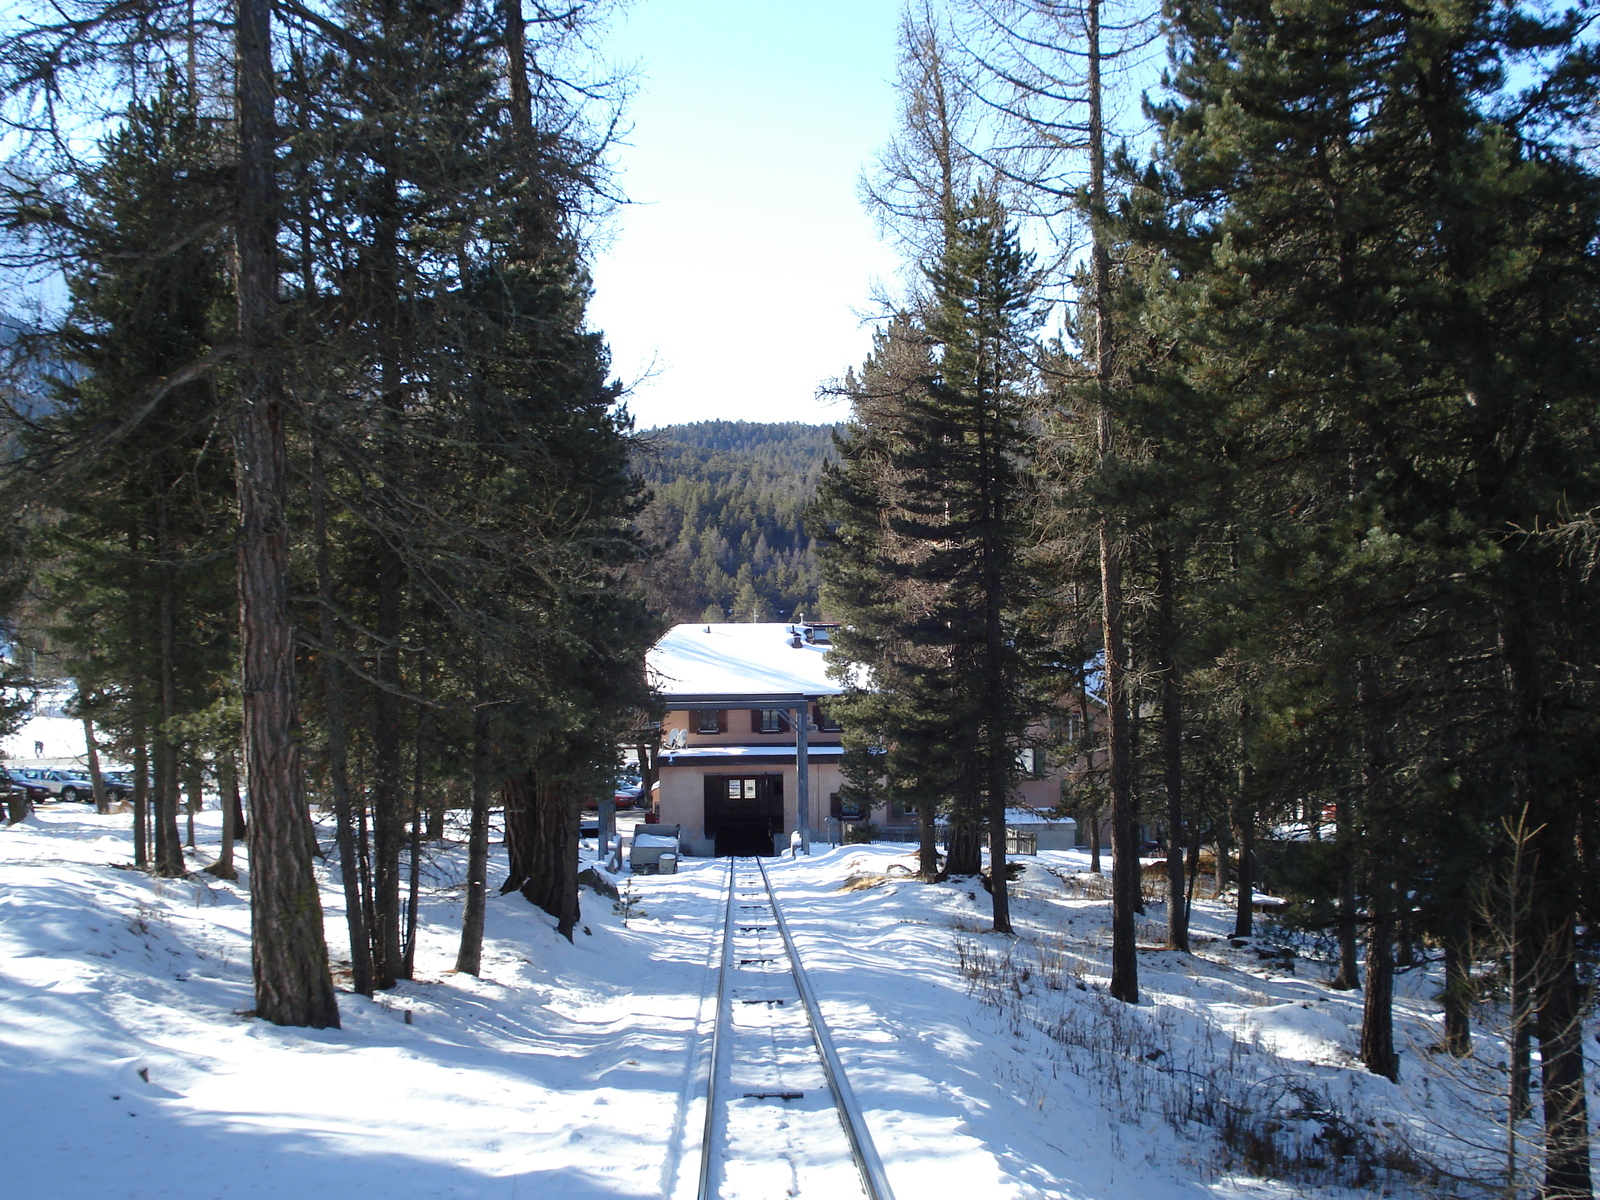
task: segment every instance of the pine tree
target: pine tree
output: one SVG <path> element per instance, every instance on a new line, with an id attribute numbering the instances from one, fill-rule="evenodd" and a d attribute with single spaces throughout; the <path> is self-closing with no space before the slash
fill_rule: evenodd
<path id="1" fill-rule="evenodd" d="M 224 305 L 228 297 L 219 219 L 223 205 L 221 141 L 214 123 L 199 118 L 186 91 L 170 76 L 151 102 L 133 105 L 119 131 L 106 141 L 98 168 L 82 181 L 81 209 L 64 229 L 79 259 L 68 280 L 73 301 L 68 324 L 59 334 L 60 353 L 77 369 L 57 382 L 57 407 L 26 439 L 31 453 L 56 455 L 79 464 L 58 482 L 60 520 L 51 528 L 56 560 L 45 582 L 55 596 L 60 633 L 84 692 L 97 680 L 117 685 L 99 692 L 100 718 L 130 751 L 137 731 L 149 732 L 154 770 L 154 869 L 162 875 L 186 874 L 177 821 L 180 773 L 197 752 L 182 727 L 213 702 L 233 651 L 233 596 L 226 561 L 214 552 L 231 517 L 223 410 L 213 379 L 200 379 L 174 388 L 121 437 L 113 454 L 75 461 L 72 448 L 90 433 L 126 419 L 133 397 L 210 350 L 226 328 Z M 172 244 L 174 231 L 209 227 L 212 233 Z"/>
<path id="2" fill-rule="evenodd" d="M 1339 812 L 1345 911 L 1353 914 L 1358 884 L 1371 913 L 1362 1050 L 1371 1070 L 1396 1073 L 1388 1000 L 1395 943 L 1410 911 L 1397 897 L 1420 881 L 1407 869 L 1407 831 L 1438 826 L 1439 780 L 1459 776 L 1472 792 L 1494 788 L 1541 821 L 1537 915 L 1518 935 L 1547 969 L 1511 985 L 1530 994 L 1545 1053 L 1546 1195 L 1588 1195 L 1589 1171 L 1573 1007 L 1571 934 L 1580 900 L 1577 825 L 1589 791 L 1551 756 L 1564 737 L 1544 715 L 1555 702 L 1586 713 L 1593 683 L 1569 654 L 1592 626 L 1593 597 L 1541 542 L 1514 534 L 1549 523 L 1558 491 L 1582 507 L 1596 485 L 1593 463 L 1571 453 L 1593 406 L 1591 348 L 1576 332 L 1600 294 L 1585 251 L 1595 232 L 1596 183 L 1561 144 L 1574 96 L 1592 93 L 1591 54 L 1571 41 L 1577 21 L 1465 3 L 1425 11 L 1223 4 L 1178 9 L 1174 101 L 1163 107 L 1158 209 L 1134 235 L 1155 252 L 1142 313 L 1153 338 L 1174 348 L 1168 395 L 1189 409 L 1210 461 L 1227 464 L 1241 549 L 1238 600 L 1253 610 L 1234 652 L 1294 681 L 1273 699 L 1279 714 L 1319 712 L 1354 750 L 1325 764 L 1329 779 L 1355 798 Z M 1511 61 L 1533 64 L 1539 79 L 1513 103 L 1506 78 Z M 1263 633 L 1273 622 L 1299 640 L 1293 655 Z M 1561 617 L 1530 598 L 1562 595 Z M 1466 866 L 1460 861 L 1435 876 L 1442 888 Z M 1458 838 L 1447 858 L 1485 842 Z"/>
<path id="3" fill-rule="evenodd" d="M 889 748 L 889 769 L 917 755 L 916 776 L 946 791 L 951 825 L 949 871 L 976 872 L 980 831 L 988 832 L 995 928 L 1010 931 L 1005 869 L 1004 810 L 1017 774 L 1018 753 L 1029 722 L 1039 715 L 1037 633 L 1030 625 L 1031 578 L 1026 569 L 1030 498 L 1024 474 L 1032 443 L 1025 415 L 1032 367 L 1027 351 L 1036 322 L 1032 266 L 993 193 L 980 193 L 953 211 L 940 258 L 925 265 L 930 299 L 919 328 L 933 354 L 918 378 L 914 345 L 905 368 L 884 370 L 888 362 L 868 364 L 863 377 L 892 397 L 887 404 L 857 404 L 862 445 L 840 444 L 848 468 L 830 477 L 825 510 L 842 526 L 829 594 L 847 625 L 863 625 L 878 644 L 857 645 L 849 634 L 837 646 L 843 659 L 868 668 L 882 701 L 847 700 L 852 714 L 865 707 L 866 728 Z M 915 326 L 903 321 L 878 346 L 885 355 L 905 346 Z"/>
<path id="4" fill-rule="evenodd" d="M 817 506 L 827 528 L 820 545 L 825 604 L 844 623 L 834 634 L 835 655 L 852 666 L 839 672 L 849 690 L 832 705 L 844 728 L 845 754 L 855 763 L 878 762 L 889 798 L 918 812 L 920 877 L 929 882 L 941 876 L 934 821 L 955 791 L 959 775 L 951 760 L 965 748 L 955 744 L 923 682 L 940 667 L 939 648 L 914 641 L 909 630 L 916 611 L 940 598 L 940 588 L 915 574 L 920 552 L 917 542 L 887 517 L 901 505 L 908 472 L 901 462 L 904 438 L 912 433 L 911 406 L 924 401 L 935 372 L 929 340 L 919 321 L 903 312 L 874 336 L 874 350 L 858 374 L 847 375 L 843 389 L 852 401 L 852 418 L 837 439 L 838 461 L 825 470 Z"/>

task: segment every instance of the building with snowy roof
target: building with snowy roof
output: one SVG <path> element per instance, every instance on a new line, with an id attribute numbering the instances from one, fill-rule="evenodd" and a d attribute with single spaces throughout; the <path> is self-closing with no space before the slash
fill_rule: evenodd
<path id="1" fill-rule="evenodd" d="M 771 854 L 787 848 L 792 831 L 801 831 L 807 840 L 833 839 L 847 822 L 870 821 L 889 837 L 915 840 L 916 815 L 896 805 L 863 814 L 840 800 L 841 729 L 828 713 L 828 700 L 846 690 L 827 671 L 832 622 L 801 622 L 675 625 L 646 657 L 652 686 L 666 711 L 656 763 L 659 821 L 679 827 L 684 850 L 691 854 Z M 1042 744 L 1077 741 L 1081 717 L 1090 707 L 1079 703 L 1060 712 L 1061 737 L 1038 730 L 1040 745 L 1019 750 L 1020 774 L 1007 818 L 1029 845 L 1060 849 L 1077 839 L 1076 823 L 1056 816 L 1064 777 L 1084 771 L 1089 763 L 1075 754 L 1062 762 Z"/>
<path id="2" fill-rule="evenodd" d="M 839 803 L 841 732 L 827 712 L 827 700 L 845 689 L 827 676 L 826 657 L 833 623 L 800 621 L 793 623 L 698 624 L 674 626 L 646 657 L 651 683 L 666 711 L 662 725 L 662 747 L 657 758 L 659 820 L 678 825 L 685 852 L 696 854 L 773 854 L 788 846 L 790 831 L 803 830 L 814 838 L 830 819 L 853 819 L 867 814 L 845 813 Z"/>

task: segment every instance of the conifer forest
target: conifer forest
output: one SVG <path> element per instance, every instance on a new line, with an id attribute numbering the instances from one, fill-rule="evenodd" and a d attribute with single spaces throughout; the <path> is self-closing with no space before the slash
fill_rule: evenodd
<path id="1" fill-rule="evenodd" d="M 418 978 L 420 860 L 453 839 L 464 855 L 451 971 L 481 976 L 495 892 L 546 913 L 565 940 L 589 933 L 579 877 L 584 799 L 610 793 L 626 754 L 652 763 L 662 717 L 644 657 L 673 624 L 830 621 L 846 799 L 892 803 L 918 824 L 909 881 L 981 883 L 985 936 L 1019 935 L 1009 814 L 1020 782 L 1047 761 L 1077 763 L 1054 811 L 1108 844 L 1106 997 L 1136 1011 L 1149 953 L 1194 954 L 1197 888 L 1224 902 L 1233 939 L 1262 933 L 1261 893 L 1284 900 L 1283 928 L 1328 947 L 1329 989 L 1359 1003 L 1351 1062 L 1394 1083 L 1406 1058 L 1469 1059 L 1490 1010 L 1504 1026 L 1502 1125 L 1536 1157 L 1493 1178 L 1429 1176 L 1436 1195 L 1591 1197 L 1595 992 L 1600 926 L 1600 5 L 1593 0 L 906 0 L 899 27 L 896 125 L 859 177 L 860 200 L 903 265 L 869 305 L 871 354 L 815 386 L 849 410 L 837 425 L 694 419 L 638 430 L 590 309 L 595 248 L 626 191 L 613 166 L 632 84 L 605 53 L 610 0 L 62 0 L 0 17 L 0 268 L 5 269 L 0 384 L 0 734 L 58 693 L 95 754 L 126 764 L 132 868 L 161 880 L 248 877 L 251 1013 L 272 1025 L 337 1030 L 348 995 L 373 998 Z M 1427 963 L 1440 964 L 1438 1037 L 1422 1052 L 1396 1034 L 1396 997 Z M 192 822 L 208 801 L 223 814 L 217 854 L 197 861 Z M 335 976 L 319 878 L 342 896 Z M 97 812 L 117 800 L 91 761 Z"/>
<path id="2" fill-rule="evenodd" d="M 647 567 L 654 606 L 675 621 L 778 621 L 818 614 L 819 572 L 806 518 L 832 447 L 832 428 L 820 425 L 710 421 L 651 430 L 632 462 L 651 495 L 637 525 L 656 554 Z"/>

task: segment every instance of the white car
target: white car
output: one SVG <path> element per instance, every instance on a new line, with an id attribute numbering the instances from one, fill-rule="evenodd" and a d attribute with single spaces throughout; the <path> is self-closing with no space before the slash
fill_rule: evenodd
<path id="1" fill-rule="evenodd" d="M 58 768 L 38 770 L 33 777 L 24 785 L 37 796 L 42 793 L 69 802 L 85 801 L 93 803 L 92 782 L 86 773 Z"/>

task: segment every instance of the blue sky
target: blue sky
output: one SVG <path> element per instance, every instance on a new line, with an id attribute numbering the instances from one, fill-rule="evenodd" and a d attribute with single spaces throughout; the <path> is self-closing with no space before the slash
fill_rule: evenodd
<path id="1" fill-rule="evenodd" d="M 640 64 L 630 137 L 617 156 L 629 205 L 616 216 L 610 243 L 597 257 L 591 321 L 611 342 L 615 372 L 626 381 L 640 380 L 629 403 L 640 427 L 704 419 L 829 421 L 844 416 L 844 406 L 816 400 L 817 387 L 865 357 L 871 336 L 856 314 L 867 309 L 874 279 L 893 279 L 899 265 L 856 198 L 856 177 L 894 127 L 897 0 L 633 0 L 606 40 L 611 56 Z"/>

